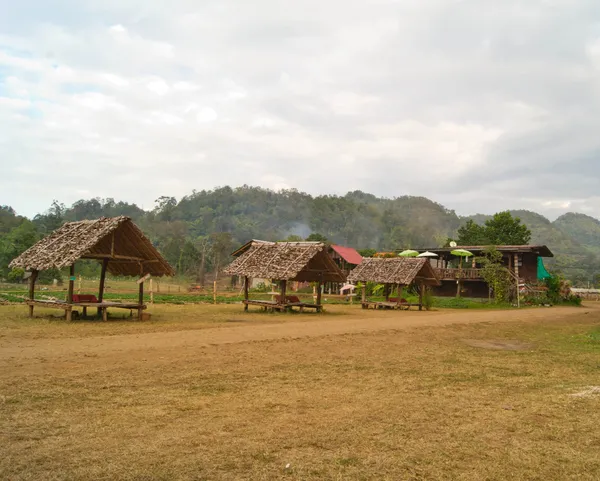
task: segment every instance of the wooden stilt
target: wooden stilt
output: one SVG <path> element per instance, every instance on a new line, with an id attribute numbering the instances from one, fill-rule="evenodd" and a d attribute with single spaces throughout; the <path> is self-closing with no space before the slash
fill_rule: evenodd
<path id="1" fill-rule="evenodd" d="M 38 275 L 38 271 L 37 270 L 33 270 L 30 277 L 29 278 L 29 298 L 32 302 L 33 301 L 35 297 L 35 283 L 37 279 Z M 29 305 L 29 317 L 32 318 L 33 316 L 34 311 L 34 307 L 33 305 Z"/>
<path id="2" fill-rule="evenodd" d="M 69 273 L 69 280 L 67 296 L 67 303 L 71 304 L 73 303 L 74 283 L 75 272 L 75 268 L 74 264 L 70 266 Z"/>
<path id="3" fill-rule="evenodd" d="M 249 280 L 248 276 L 245 276 L 244 279 L 244 297 L 245 301 L 248 301 L 249 297 Z M 244 311 L 248 311 L 249 306 L 248 306 L 247 302 L 245 305 L 244 303 Z"/>
<path id="4" fill-rule="evenodd" d="M 105 281 L 106 275 L 109 259 L 105 258 L 102 262 L 102 266 L 101 270 L 99 290 L 98 298 L 98 302 L 103 303 L 103 298 L 105 287 Z M 102 308 L 98 308 L 97 312 L 98 318 L 103 317 Z"/>
<path id="5" fill-rule="evenodd" d="M 366 308 L 366 299 L 367 283 L 368 282 L 364 281 L 362 287 L 361 298 L 362 308 Z"/>
<path id="6" fill-rule="evenodd" d="M 144 304 L 144 282 L 140 282 L 139 287 L 139 293 L 138 302 L 139 306 L 138 311 L 138 320 L 142 319 L 143 310 L 141 306 Z"/>
<path id="7" fill-rule="evenodd" d="M 317 306 L 320 306 L 317 308 L 317 312 L 320 312 L 322 308 L 321 304 L 322 290 L 322 283 L 320 280 L 317 285 L 317 298 L 316 302 Z"/>
<path id="8" fill-rule="evenodd" d="M 287 284 L 287 280 L 283 280 L 282 282 L 281 280 L 281 295 L 279 304 L 283 304 L 282 305 L 286 303 L 286 298 Z"/>

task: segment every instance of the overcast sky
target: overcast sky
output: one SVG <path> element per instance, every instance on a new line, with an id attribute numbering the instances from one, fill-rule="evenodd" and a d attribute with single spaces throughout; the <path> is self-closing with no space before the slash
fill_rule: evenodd
<path id="1" fill-rule="evenodd" d="M 69 205 L 80 198 L 107 197 L 134 202 L 148 209 L 161 194 L 178 197 L 213 186 L 250 184 L 275 189 L 294 187 L 312 194 L 339 194 L 358 189 L 382 196 L 423 195 L 465 214 L 515 208 L 532 209 L 553 218 L 569 210 L 600 216 L 600 2 L 596 0 L 373 0 L 212 0 L 0 0 L 0 204 L 11 204 L 20 214 L 31 215 L 46 209 L 54 198 Z"/>

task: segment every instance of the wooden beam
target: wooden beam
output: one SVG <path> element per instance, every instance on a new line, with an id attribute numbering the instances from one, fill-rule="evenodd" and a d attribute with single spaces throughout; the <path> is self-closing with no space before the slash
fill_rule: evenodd
<path id="1" fill-rule="evenodd" d="M 124 260 L 139 261 L 143 262 L 147 261 L 149 262 L 151 260 L 146 260 L 145 258 L 133 256 L 126 256 L 117 254 L 113 255 L 109 253 L 102 253 L 98 254 L 94 253 L 89 253 L 81 257 L 83 259 L 103 259 L 105 258 L 117 260 Z"/>
<path id="2" fill-rule="evenodd" d="M 250 277 L 246 276 L 244 278 L 244 298 L 247 302 L 249 298 L 249 278 Z M 248 311 L 248 305 L 246 302 L 244 305 L 244 311 Z"/>

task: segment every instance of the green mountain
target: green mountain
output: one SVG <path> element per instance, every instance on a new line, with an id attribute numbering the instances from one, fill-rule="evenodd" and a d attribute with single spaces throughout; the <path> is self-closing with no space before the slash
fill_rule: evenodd
<path id="1" fill-rule="evenodd" d="M 7 276 L 6 259 L 15 254 L 15 246 L 28 242 L 24 232 L 35 229 L 37 237 L 46 235 L 64 222 L 105 216 L 126 215 L 134 219 L 181 274 L 194 275 L 218 267 L 234 247 L 250 239 L 281 240 L 288 238 L 305 238 L 312 233 L 319 233 L 335 243 L 356 247 L 382 250 L 435 247 L 444 244 L 449 237 L 455 237 L 459 227 L 469 219 L 482 223 L 491 216 L 479 214 L 461 218 L 453 211 L 424 197 L 406 196 L 384 199 L 358 190 L 342 196 L 328 195 L 314 197 L 294 189 L 274 191 L 257 187 L 243 186 L 238 188 L 225 187 L 194 192 L 178 201 L 172 197 L 158 197 L 154 210 L 144 211 L 134 204 L 107 199 L 83 199 L 68 207 L 56 202 L 46 211 L 34 217 L 31 222 L 19 216 L 8 206 L 3 206 L 0 213 L 0 278 Z M 556 257 L 548 261 L 548 266 L 560 271 L 577 282 L 586 283 L 600 273 L 600 220 L 581 214 L 566 214 L 553 222 L 533 211 L 512 211 L 532 232 L 532 243 L 548 245 Z M 15 230 L 25 222 L 30 222 L 20 230 Z"/>
<path id="2" fill-rule="evenodd" d="M 566 235 L 569 236 L 580 244 L 592 251 L 600 254 L 600 220 L 587 215 L 576 213 L 568 213 L 559 217 L 553 224 Z"/>

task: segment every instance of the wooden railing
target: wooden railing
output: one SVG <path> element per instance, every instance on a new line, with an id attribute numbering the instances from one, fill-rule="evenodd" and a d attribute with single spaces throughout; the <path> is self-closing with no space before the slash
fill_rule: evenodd
<path id="1" fill-rule="evenodd" d="M 455 268 L 434 268 L 435 272 L 438 279 L 443 280 L 455 280 L 457 279 L 478 280 L 482 279 L 482 270 L 475 268 L 465 268 L 461 269 Z"/>

